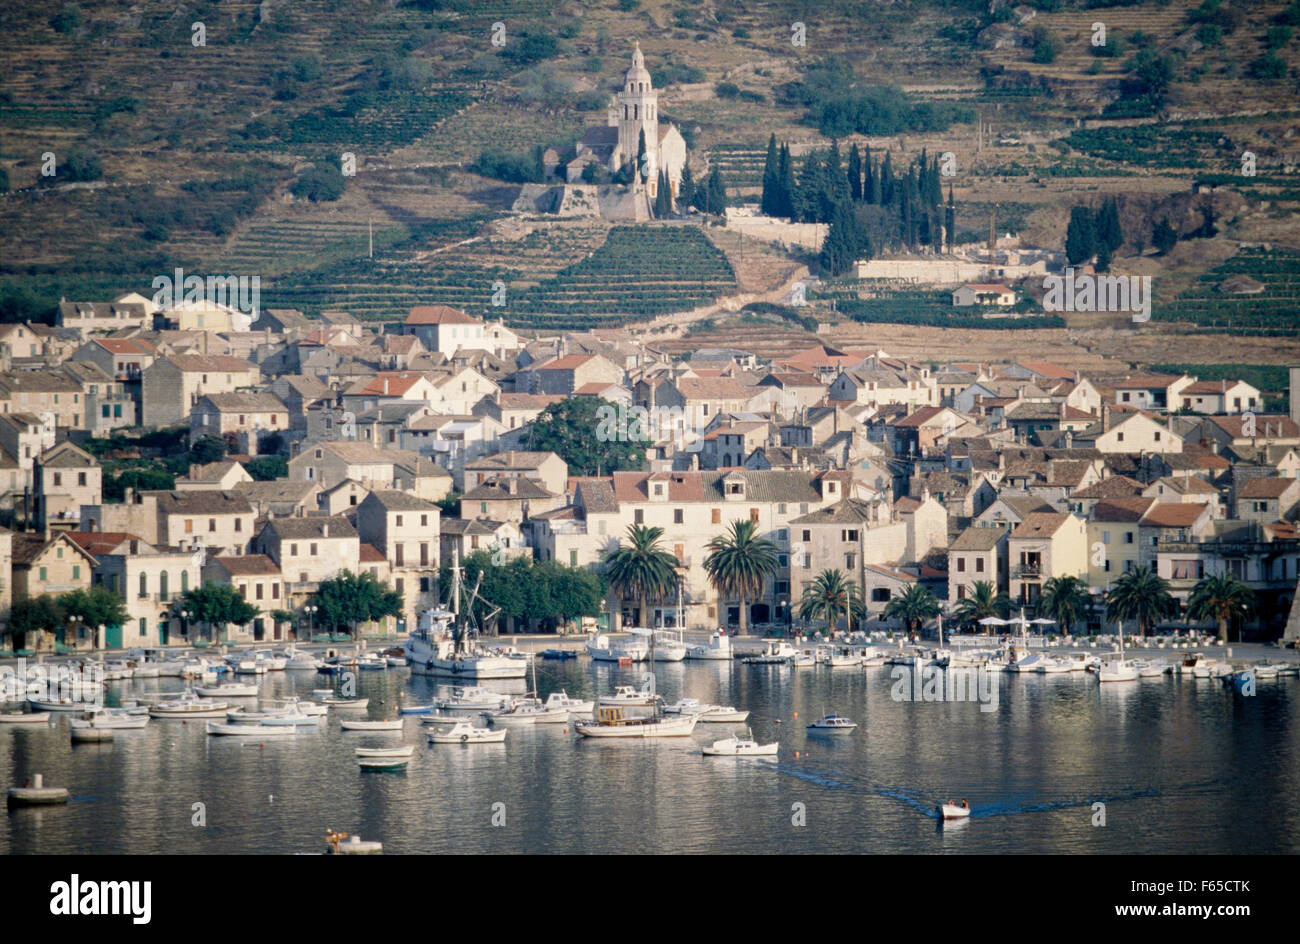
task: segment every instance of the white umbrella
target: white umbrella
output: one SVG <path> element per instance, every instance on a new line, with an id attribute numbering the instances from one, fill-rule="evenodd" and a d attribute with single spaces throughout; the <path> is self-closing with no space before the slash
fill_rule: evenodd
<path id="1" fill-rule="evenodd" d="M 981 625 L 994 626 L 994 625 L 999 626 L 1008 625 L 1010 621 L 999 618 L 995 616 L 990 616 L 979 620 Z"/>

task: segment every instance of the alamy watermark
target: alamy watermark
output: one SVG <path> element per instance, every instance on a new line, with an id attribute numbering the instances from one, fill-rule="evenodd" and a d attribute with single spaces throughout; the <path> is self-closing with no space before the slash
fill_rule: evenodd
<path id="1" fill-rule="evenodd" d="M 891 689 L 891 699 L 897 702 L 965 702 L 978 703 L 982 712 L 992 712 L 998 708 L 999 690 L 996 675 L 982 667 L 944 667 L 934 664 L 924 665 L 914 664 L 910 667 L 897 665 L 890 673 L 894 683 Z"/>
<path id="2" fill-rule="evenodd" d="M 156 276 L 151 283 L 154 289 L 153 302 L 156 309 L 171 309 L 184 304 L 207 305 L 217 305 L 255 316 L 259 312 L 260 290 L 260 276 L 213 276 L 186 275 L 181 267 L 177 267 L 173 274 Z"/>
<path id="3" fill-rule="evenodd" d="M 1069 267 L 1063 276 L 1048 276 L 1044 278 L 1043 309 L 1050 312 L 1131 312 L 1134 323 L 1150 321 L 1152 300 L 1151 276 L 1142 276 L 1075 274 L 1075 268 Z"/>

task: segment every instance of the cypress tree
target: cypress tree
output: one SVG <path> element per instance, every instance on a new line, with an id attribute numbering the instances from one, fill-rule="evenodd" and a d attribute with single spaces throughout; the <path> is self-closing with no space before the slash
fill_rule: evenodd
<path id="1" fill-rule="evenodd" d="M 881 180 L 880 187 L 880 204 L 886 206 L 893 205 L 895 197 L 895 184 L 890 154 L 887 150 L 883 160 L 880 173 Z"/>
<path id="2" fill-rule="evenodd" d="M 638 137 L 638 145 L 636 161 L 633 171 L 635 178 L 643 182 L 646 178 L 648 170 L 646 159 L 646 146 L 644 128 L 641 128 Z"/>
<path id="3" fill-rule="evenodd" d="M 855 202 L 861 202 L 863 197 L 862 172 L 861 156 L 858 147 L 855 143 L 849 153 L 847 165 L 848 182 L 851 199 Z"/>
<path id="4" fill-rule="evenodd" d="M 774 134 L 770 135 L 764 167 L 760 210 L 764 215 L 773 216 L 778 215 L 778 188 L 779 184 L 778 171 L 779 158 Z"/>
<path id="5" fill-rule="evenodd" d="M 1097 243 L 1093 215 L 1089 207 L 1077 206 L 1071 209 L 1065 244 L 1067 259 L 1070 265 L 1076 265 L 1086 261 L 1097 252 Z"/>
<path id="6" fill-rule="evenodd" d="M 945 241 L 947 250 L 951 252 L 954 246 L 955 234 L 955 208 L 953 200 L 953 191 L 952 186 L 950 183 L 948 198 L 948 203 L 945 209 Z"/>
<path id="7" fill-rule="evenodd" d="M 795 217 L 802 222 L 815 222 L 817 216 L 823 169 L 818 153 L 814 150 L 808 153 L 798 175 L 797 185 L 792 197 Z"/>
<path id="8" fill-rule="evenodd" d="M 656 218 L 665 218 L 672 213 L 672 204 L 670 183 L 666 171 L 661 170 L 658 176 L 657 189 L 654 207 L 654 214 Z"/>
<path id="9" fill-rule="evenodd" d="M 678 206 L 683 210 L 695 204 L 696 188 L 688 165 L 683 167 L 681 179 L 679 184 L 678 201 Z"/>
<path id="10" fill-rule="evenodd" d="M 873 166 L 869 148 L 864 146 L 863 165 L 862 201 L 869 203 L 874 203 L 878 201 L 878 186 L 877 179 Z"/>
<path id="11" fill-rule="evenodd" d="M 1115 199 L 1111 198 L 1103 206 L 1096 219 L 1095 228 L 1098 242 L 1108 250 L 1108 255 L 1118 250 L 1123 243 L 1124 237 Z"/>
<path id="12" fill-rule="evenodd" d="M 795 184 L 792 163 L 788 145 L 784 143 L 781 148 L 778 170 L 778 192 L 777 215 L 791 219 L 795 217 Z"/>

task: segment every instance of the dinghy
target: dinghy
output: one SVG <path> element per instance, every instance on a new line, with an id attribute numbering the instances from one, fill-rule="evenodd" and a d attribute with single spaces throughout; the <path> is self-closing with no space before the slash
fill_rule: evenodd
<path id="1" fill-rule="evenodd" d="M 405 768 L 411 759 L 404 756 L 402 757 L 357 757 L 356 761 L 361 770 L 392 770 Z"/>
<path id="2" fill-rule="evenodd" d="M 49 712 L 34 712 L 24 713 L 0 714 L 0 724 L 22 724 L 27 725 L 44 724 L 48 724 L 50 719 L 53 715 Z"/>
<path id="3" fill-rule="evenodd" d="M 340 728 L 345 731 L 359 731 L 378 732 L 401 731 L 404 723 L 399 719 L 391 720 L 340 720 Z"/>
<path id="4" fill-rule="evenodd" d="M 215 736 L 230 736 L 263 738 L 272 737 L 290 737 L 295 735 L 298 729 L 295 725 L 270 726 L 261 724 L 239 724 L 231 725 L 213 721 L 208 721 L 207 726 L 207 734 Z"/>
<path id="5" fill-rule="evenodd" d="M 201 697 L 256 697 L 258 693 L 258 686 L 254 683 L 236 683 L 232 682 L 213 686 L 198 686 L 193 690 Z"/>
<path id="6" fill-rule="evenodd" d="M 970 808 L 966 801 L 963 800 L 959 803 L 947 803 L 939 805 L 936 809 L 936 811 L 942 820 L 956 820 L 969 818 L 970 814 Z"/>
<path id="7" fill-rule="evenodd" d="M 400 714 L 418 714 L 422 715 L 430 713 L 435 709 L 431 703 L 430 705 L 408 706 L 403 706 L 399 708 Z"/>
<path id="8" fill-rule="evenodd" d="M 332 708 L 341 709 L 364 709 L 368 707 L 368 698 L 345 698 L 333 696 L 322 698 L 322 703 Z"/>
<path id="9" fill-rule="evenodd" d="M 355 749 L 355 753 L 358 758 L 385 758 L 410 757 L 414 751 L 414 746 L 410 745 L 387 748 L 373 748 L 359 747 Z"/>

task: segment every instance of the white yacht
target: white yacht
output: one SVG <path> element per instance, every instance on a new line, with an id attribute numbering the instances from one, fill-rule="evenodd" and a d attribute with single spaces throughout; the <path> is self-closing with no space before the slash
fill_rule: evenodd
<path id="1" fill-rule="evenodd" d="M 836 715 L 827 715 L 817 721 L 806 726 L 806 730 L 810 733 L 837 734 L 851 733 L 858 725 L 845 717 Z"/>
<path id="2" fill-rule="evenodd" d="M 687 646 L 686 658 L 692 660 L 731 660 L 733 656 L 730 637 L 725 634 L 714 632 L 706 645 Z"/>
<path id="3" fill-rule="evenodd" d="M 450 696 L 433 700 L 433 708 L 445 712 L 455 712 L 476 714 L 485 711 L 501 710 L 513 701 L 511 696 L 491 691 L 478 685 L 465 687 L 453 688 Z"/>
<path id="4" fill-rule="evenodd" d="M 460 720 L 448 729 L 430 732 L 427 737 L 430 743 L 439 744 L 504 743 L 507 733 L 507 728 L 495 729 L 473 726 L 469 720 Z"/>
<path id="5" fill-rule="evenodd" d="M 321 660 L 307 651 L 291 648 L 285 650 L 286 670 L 316 671 L 322 664 Z"/>
<path id="6" fill-rule="evenodd" d="M 1098 676 L 1099 682 L 1133 681 L 1139 677 L 1137 663 L 1125 658 L 1122 620 L 1118 625 L 1119 651 L 1119 658 L 1103 661 L 1098 670 Z"/>
<path id="7" fill-rule="evenodd" d="M 217 718 L 224 718 L 231 705 L 224 701 L 210 701 L 201 699 L 191 692 L 185 692 L 178 695 L 164 698 L 149 708 L 149 716 L 156 719 Z"/>
<path id="8" fill-rule="evenodd" d="M 660 662 L 679 662 L 685 660 L 687 653 L 687 647 L 679 632 L 664 630 L 659 630 L 654 633 L 652 649 L 653 661 Z"/>
<path id="9" fill-rule="evenodd" d="M 414 674 L 449 676 L 474 680 L 525 678 L 530 662 L 528 656 L 506 648 L 490 649 L 479 644 L 466 626 L 457 626 L 455 612 L 443 609 L 429 609 L 420 615 L 417 630 L 406 641 L 404 647 L 406 661 Z"/>
<path id="10" fill-rule="evenodd" d="M 711 745 L 702 749 L 702 753 L 706 756 L 773 756 L 778 753 L 779 741 L 768 744 L 760 744 L 753 739 L 752 732 L 747 731 L 744 737 L 736 736 L 716 741 Z"/>

